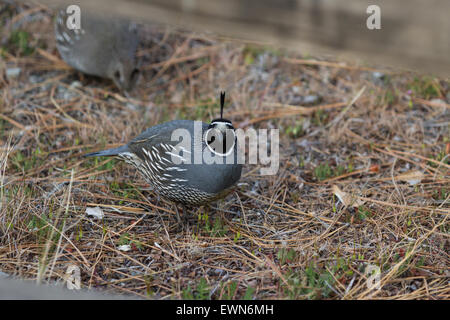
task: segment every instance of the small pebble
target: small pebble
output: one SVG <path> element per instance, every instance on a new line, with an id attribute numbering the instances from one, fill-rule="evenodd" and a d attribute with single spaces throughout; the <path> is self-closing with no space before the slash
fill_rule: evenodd
<path id="1" fill-rule="evenodd" d="M 89 216 L 96 217 L 94 218 L 102 219 L 104 216 L 103 210 L 101 208 L 97 207 L 87 207 L 86 210 L 86 214 Z"/>
<path id="2" fill-rule="evenodd" d="M 372 81 L 377 85 L 381 86 L 383 85 L 386 78 L 386 75 L 384 73 L 378 72 L 373 72 L 372 75 Z"/>
<path id="3" fill-rule="evenodd" d="M 82 87 L 82 83 L 79 81 L 73 81 L 70 85 L 71 88 L 77 88 Z"/>
<path id="4" fill-rule="evenodd" d="M 6 71 L 6 75 L 8 78 L 12 78 L 17 77 L 19 76 L 21 72 L 21 68 L 8 68 Z"/>
<path id="5" fill-rule="evenodd" d="M 300 91 L 300 87 L 298 86 L 292 86 L 292 91 L 296 94 L 298 94 Z"/>
<path id="6" fill-rule="evenodd" d="M 126 252 L 131 250 L 131 246 L 129 245 L 120 245 L 119 247 L 118 245 L 118 250 L 123 251 L 125 251 Z"/>
<path id="7" fill-rule="evenodd" d="M 42 77 L 35 75 L 30 75 L 29 77 L 29 81 L 32 83 L 37 83 L 42 82 Z"/>
<path id="8" fill-rule="evenodd" d="M 128 107 L 131 111 L 132 110 L 136 111 L 138 108 L 135 104 L 129 102 L 125 105 L 127 105 L 127 109 Z"/>
<path id="9" fill-rule="evenodd" d="M 373 72 L 372 75 L 375 79 L 383 79 L 385 76 L 385 74 L 381 72 Z"/>
<path id="10" fill-rule="evenodd" d="M 314 95 L 307 95 L 309 96 L 304 96 L 303 99 L 303 103 L 306 104 L 313 104 L 318 102 L 319 98 L 318 96 Z"/>
<path id="11" fill-rule="evenodd" d="M 432 99 L 430 102 L 434 104 L 441 105 L 445 108 L 446 102 L 441 99 Z"/>

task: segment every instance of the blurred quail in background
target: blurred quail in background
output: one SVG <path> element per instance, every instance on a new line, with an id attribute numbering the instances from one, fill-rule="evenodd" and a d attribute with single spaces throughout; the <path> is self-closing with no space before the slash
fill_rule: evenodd
<path id="1" fill-rule="evenodd" d="M 202 205 L 222 197 L 228 193 L 230 188 L 240 179 L 242 166 L 238 161 L 238 145 L 233 125 L 230 121 L 223 118 L 223 109 L 225 97 L 225 93 L 221 93 L 221 117 L 214 120 L 209 124 L 198 121 L 186 120 L 176 120 L 156 125 L 147 129 L 127 144 L 117 148 L 87 154 L 84 156 L 115 156 L 136 167 L 154 189 L 157 194 L 173 202 L 182 204 L 185 212 L 185 205 Z M 215 164 L 205 158 L 211 159 L 217 156 Z M 183 129 L 181 136 L 174 130 Z M 183 141 L 188 145 L 180 146 Z"/>
<path id="2" fill-rule="evenodd" d="M 84 73 L 105 78 L 111 79 L 120 90 L 125 92 L 131 90 L 137 80 L 139 71 L 136 66 L 135 54 L 138 43 L 137 27 L 128 21 L 117 18 L 108 18 L 103 16 L 85 12 L 81 8 L 79 30 L 72 22 L 72 16 L 63 9 L 58 12 L 55 23 L 55 28 L 56 46 L 63 60 L 72 67 Z"/>

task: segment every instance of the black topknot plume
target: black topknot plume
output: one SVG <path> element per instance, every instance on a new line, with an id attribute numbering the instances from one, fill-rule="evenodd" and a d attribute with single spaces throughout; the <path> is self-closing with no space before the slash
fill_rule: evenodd
<path id="1" fill-rule="evenodd" d="M 225 91 L 221 91 L 220 101 L 221 103 L 221 119 L 223 119 L 223 111 L 225 100 Z"/>

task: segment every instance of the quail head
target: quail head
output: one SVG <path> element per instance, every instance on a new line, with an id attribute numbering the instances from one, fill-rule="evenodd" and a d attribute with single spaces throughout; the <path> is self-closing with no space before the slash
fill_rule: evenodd
<path id="1" fill-rule="evenodd" d="M 242 165 L 238 158 L 238 144 L 232 122 L 223 118 L 223 110 L 225 93 L 221 93 L 221 117 L 214 120 L 209 124 L 199 121 L 185 120 L 176 120 L 160 124 L 149 128 L 133 139 L 127 144 L 117 148 L 91 153 L 84 156 L 116 156 L 137 169 L 160 196 L 174 202 L 184 205 L 201 205 L 217 199 L 223 197 L 240 178 Z"/>
<path id="2" fill-rule="evenodd" d="M 136 67 L 135 53 L 138 43 L 138 38 L 136 26 L 128 21 L 116 18 L 110 18 L 85 12 L 81 8 L 80 17 L 80 28 L 70 25 L 69 14 L 64 10 L 60 10 L 57 15 L 55 23 L 55 28 L 56 46 L 63 60 L 72 67 L 87 74 L 111 79 L 120 90 L 125 91 L 131 90 L 137 80 L 139 71 Z"/>

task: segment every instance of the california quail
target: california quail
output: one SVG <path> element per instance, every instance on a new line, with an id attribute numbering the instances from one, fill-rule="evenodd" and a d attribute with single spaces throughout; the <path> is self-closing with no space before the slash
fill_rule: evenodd
<path id="1" fill-rule="evenodd" d="M 55 25 L 56 46 L 63 60 L 72 67 L 87 74 L 112 79 L 118 88 L 123 91 L 131 90 L 137 80 L 138 74 L 138 69 L 136 68 L 135 53 L 138 42 L 137 30 L 135 25 L 127 21 L 117 18 L 113 19 L 98 15 L 94 15 L 81 10 L 80 15 L 80 29 L 70 28 L 67 25 L 69 16 L 65 10 L 60 10 L 57 15 Z"/>
<path id="2" fill-rule="evenodd" d="M 117 148 L 87 154 L 84 156 L 115 156 L 136 167 L 160 196 L 177 203 L 184 205 L 201 205 L 222 197 L 240 179 L 242 166 L 238 160 L 238 149 L 236 136 L 231 121 L 223 119 L 223 110 L 225 93 L 221 93 L 221 117 L 208 124 L 199 121 L 185 120 L 176 120 L 160 124 L 149 128 L 133 139 L 127 144 Z M 186 135 L 190 136 L 190 142 L 185 146 L 179 146 L 181 139 L 172 138 L 177 129 L 185 129 Z M 208 157 L 216 157 L 217 162 L 210 164 L 211 160 L 204 160 Z M 189 137 L 183 136 L 183 140 Z"/>

